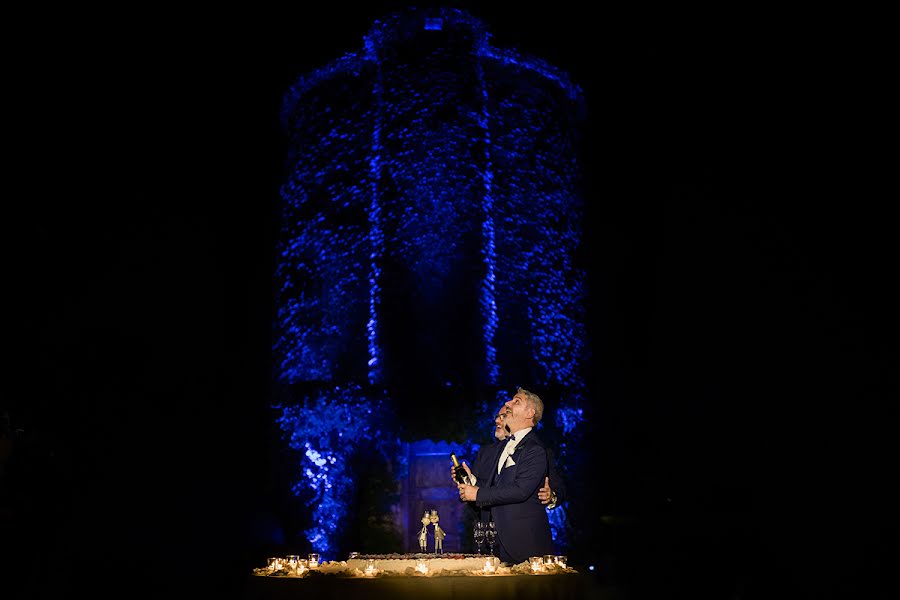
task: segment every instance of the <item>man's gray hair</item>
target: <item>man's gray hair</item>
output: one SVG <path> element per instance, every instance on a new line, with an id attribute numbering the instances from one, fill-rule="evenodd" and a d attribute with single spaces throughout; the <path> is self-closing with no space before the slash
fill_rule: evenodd
<path id="1" fill-rule="evenodd" d="M 523 388 L 519 387 L 517 393 L 522 394 L 530 406 L 534 409 L 535 413 L 533 419 L 533 426 L 536 426 L 542 418 L 544 410 L 544 406 L 542 400 L 538 395 Z"/>

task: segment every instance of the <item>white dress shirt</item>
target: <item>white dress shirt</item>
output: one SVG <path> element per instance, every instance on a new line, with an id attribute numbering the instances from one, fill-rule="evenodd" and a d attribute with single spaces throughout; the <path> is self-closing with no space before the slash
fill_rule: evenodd
<path id="1" fill-rule="evenodd" d="M 531 431 L 532 427 L 528 427 L 518 431 L 513 434 L 502 451 L 498 463 L 498 474 L 501 472 L 509 456 L 514 453 L 516 446 L 522 439 L 526 435 Z"/>

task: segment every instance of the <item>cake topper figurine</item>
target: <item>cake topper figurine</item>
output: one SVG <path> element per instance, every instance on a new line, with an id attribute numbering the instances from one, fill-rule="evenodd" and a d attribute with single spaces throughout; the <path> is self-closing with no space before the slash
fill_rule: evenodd
<path id="1" fill-rule="evenodd" d="M 430 521 L 434 526 L 435 550 L 435 554 L 442 554 L 442 542 L 446 534 L 440 527 L 438 523 L 439 517 L 436 510 L 432 509 L 430 517 Z"/>
<path id="2" fill-rule="evenodd" d="M 425 511 L 424 515 L 421 520 L 423 526 L 418 535 L 420 551 L 424 554 L 427 550 L 427 530 L 428 524 L 432 521 L 427 511 Z"/>

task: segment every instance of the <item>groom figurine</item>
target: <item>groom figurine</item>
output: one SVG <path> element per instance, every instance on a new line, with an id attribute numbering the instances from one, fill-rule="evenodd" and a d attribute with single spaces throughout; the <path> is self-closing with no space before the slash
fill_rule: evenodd
<path id="1" fill-rule="evenodd" d="M 436 510 L 432 510 L 431 521 L 434 525 L 435 549 L 435 554 L 442 554 L 442 542 L 446 534 L 438 524 L 439 518 L 438 514 Z"/>

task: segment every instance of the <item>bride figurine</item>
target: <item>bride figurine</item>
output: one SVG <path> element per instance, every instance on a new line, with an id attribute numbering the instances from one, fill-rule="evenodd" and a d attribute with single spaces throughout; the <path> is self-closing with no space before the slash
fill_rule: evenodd
<path id="1" fill-rule="evenodd" d="M 428 525 L 431 521 L 427 510 L 421 520 L 423 526 L 418 535 L 420 549 L 421 553 L 425 553 L 427 548 L 427 529 Z"/>

